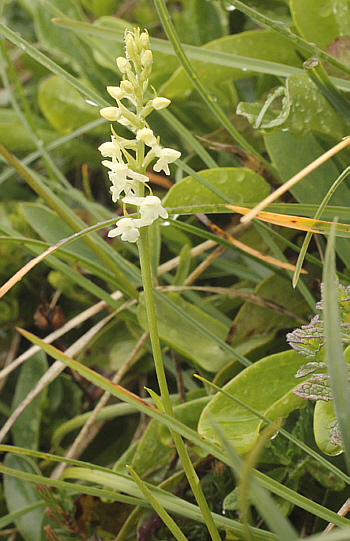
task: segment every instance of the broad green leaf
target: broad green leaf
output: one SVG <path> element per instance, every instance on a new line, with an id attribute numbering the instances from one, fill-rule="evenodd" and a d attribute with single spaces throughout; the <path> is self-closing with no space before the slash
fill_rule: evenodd
<path id="1" fill-rule="evenodd" d="M 301 61 L 295 50 L 295 46 L 280 36 L 275 32 L 268 30 L 255 30 L 240 33 L 215 40 L 207 44 L 202 48 L 225 53 L 229 53 L 246 57 L 265 60 L 282 63 L 287 65 L 301 67 Z M 224 66 L 216 66 L 195 60 L 193 65 L 203 83 L 212 88 L 218 83 L 228 79 L 240 79 L 252 76 L 252 71 Z M 160 90 L 161 95 L 164 95 L 170 99 L 185 99 L 192 92 L 193 87 L 183 69 L 179 68 L 174 74 L 163 86 Z"/>
<path id="2" fill-rule="evenodd" d="M 222 13 L 219 12 L 219 7 L 213 2 L 198 0 L 186 0 L 183 4 L 181 9 L 174 9 L 172 15 L 172 20 L 179 38 L 181 42 L 198 46 L 222 37 L 224 33 L 224 29 L 221 24 L 223 20 Z"/>
<path id="3" fill-rule="evenodd" d="M 248 348 L 249 344 L 254 344 L 256 347 L 269 342 L 279 329 L 284 328 L 290 328 L 298 324 L 296 320 L 289 316 L 270 309 L 266 306 L 259 306 L 246 301 L 239 311 L 233 322 L 234 331 L 231 336 L 232 341 L 231 343 L 232 347 L 241 349 L 243 344 Z M 308 313 L 309 308 L 301 296 L 300 293 L 293 289 L 289 281 L 277 275 L 273 274 L 264 279 L 255 289 L 255 294 L 268 301 L 272 301 L 278 305 L 299 315 L 304 313 Z"/>
<path id="4" fill-rule="evenodd" d="M 29 0 L 33 5 L 35 30 L 40 42 L 45 49 L 55 54 L 62 58 L 73 60 L 75 66 L 79 71 L 79 63 L 83 64 L 85 59 L 78 47 L 76 37 L 71 35 L 67 30 L 57 27 L 53 24 L 52 19 L 57 13 L 46 5 L 44 7 L 40 0 Z M 73 0 L 50 0 L 52 6 L 57 8 L 68 17 L 74 19 L 83 20 L 83 15 L 78 3 Z"/>
<path id="5" fill-rule="evenodd" d="M 290 0 L 290 7 L 294 22 L 299 33 L 307 40 L 318 45 L 321 49 L 326 49 L 330 42 L 339 37 L 350 34 L 350 17 L 349 6 L 350 4 L 348 0 Z"/>
<path id="6" fill-rule="evenodd" d="M 346 125 L 343 119 L 310 79 L 307 74 L 300 74 L 291 76 L 287 79 L 285 93 L 281 113 L 275 113 L 268 108 L 267 114 L 259 122 L 259 118 L 264 104 L 256 103 L 240 103 L 237 109 L 237 113 L 246 116 L 251 124 L 265 134 L 279 126 L 283 126 L 283 130 L 287 130 L 292 134 L 302 134 L 312 130 L 334 138 L 335 139 L 340 139 L 347 134 Z"/>
<path id="7" fill-rule="evenodd" d="M 68 83 L 60 77 L 54 75 L 45 79 L 40 83 L 38 91 L 38 102 L 42 112 L 53 127 L 60 133 L 65 134 L 89 122 L 99 118 L 99 109 L 87 103 L 81 95 Z"/>
<path id="8" fill-rule="evenodd" d="M 82 5 L 87 9 L 89 9 L 96 16 L 111 15 L 115 10 L 115 0 L 80 0 Z"/>
<path id="9" fill-rule="evenodd" d="M 200 367 L 210 372 L 214 372 L 222 368 L 232 357 L 230 354 L 222 349 L 209 337 L 187 321 L 182 321 L 179 317 L 178 313 L 170 309 L 169 305 L 166 305 L 159 294 L 155 299 L 157 321 L 159 335 L 164 342 Z M 199 321 L 201 325 L 209 330 L 213 333 L 220 339 L 224 341 L 230 329 L 197 307 L 184 300 L 176 294 L 167 294 L 168 298 L 182 309 L 192 318 Z M 141 295 L 138 307 L 137 314 L 138 319 L 141 326 L 144 330 L 148 330 L 148 324 L 143 294 Z"/>
<path id="10" fill-rule="evenodd" d="M 17 511 L 41 500 L 40 495 L 33 484 L 17 478 L 8 475 L 4 475 L 4 491 L 7 507 L 10 513 Z M 13 520 L 17 528 L 25 541 L 42 541 L 44 537 L 42 528 L 42 524 L 44 519 L 44 506 L 43 506 Z M 41 475 L 39 471 L 32 460 L 28 458 L 7 454 L 4 461 L 4 465 L 9 468 L 32 474 Z"/>
<path id="11" fill-rule="evenodd" d="M 334 411 L 333 401 L 326 402 L 321 400 L 316 402 L 314 414 L 314 422 L 313 429 L 316 443 L 320 450 L 327 455 L 334 456 L 341 454 L 343 451 L 341 447 L 335 444 L 330 441 L 330 432 L 332 423 L 336 422 L 336 417 Z"/>
<path id="12" fill-rule="evenodd" d="M 140 330 L 133 329 L 133 334 L 131 334 L 123 322 L 117 319 L 108 324 L 98 333 L 94 337 L 81 351 L 77 357 L 77 361 L 89 366 L 95 366 L 107 370 L 118 370 L 130 355 L 138 341 L 137 337 L 140 336 Z M 144 348 L 141 348 L 133 361 L 136 363 L 145 352 Z"/>
<path id="13" fill-rule="evenodd" d="M 315 137 L 311 134 L 306 135 L 302 138 L 295 138 L 290 133 L 279 130 L 273 134 L 265 137 L 265 144 L 270 157 L 280 175 L 281 179 L 285 182 L 305 167 L 323 154 L 325 150 L 318 142 Z M 328 160 L 291 188 L 291 192 L 298 202 L 307 204 L 311 202 L 314 204 L 320 204 L 332 184 L 339 175 L 339 171 L 333 160 Z M 331 201 L 332 205 L 349 206 L 350 202 L 350 189 L 346 183 L 342 183 L 333 195 Z M 349 243 L 348 239 L 337 239 L 336 249 L 338 254 L 349 268 L 350 266 Z"/>
<path id="14" fill-rule="evenodd" d="M 75 233 L 57 214 L 48 208 L 38 204 L 32 203 L 23 203 L 21 206 L 24 216 L 33 229 L 45 240 L 53 245 L 65 238 L 69 237 Z M 77 240 L 72 243 L 67 245 L 65 249 L 74 254 L 79 258 L 79 255 L 92 261 L 95 263 L 99 261 L 91 249 L 85 244 L 83 240 Z"/>
<path id="15" fill-rule="evenodd" d="M 290 350 L 267 357 L 255 363 L 241 372 L 223 388 L 228 393 L 234 396 L 271 420 L 276 420 L 288 416 L 290 412 L 305 405 L 305 401 L 291 392 L 296 386 L 295 373 L 306 361 L 294 351 Z M 234 446 L 237 451 L 242 454 L 246 453 L 254 446 L 263 423 L 260 419 L 219 392 L 204 409 L 198 425 L 199 434 L 212 441 L 217 441 L 217 434 L 213 422 L 219 425 L 225 436 Z"/>
<path id="16" fill-rule="evenodd" d="M 269 191 L 269 185 L 261 176 L 246 168 L 238 168 L 226 167 L 203 170 L 198 173 L 214 187 L 218 189 L 226 195 L 233 201 L 239 201 L 247 203 L 254 203 L 259 201 L 268 195 Z M 223 209 L 214 205 L 223 203 L 222 198 L 198 182 L 195 178 L 188 176 L 173 186 L 163 200 L 163 206 L 174 208 L 176 213 L 176 207 L 193 206 L 193 212 L 196 212 L 195 205 L 210 205 L 207 211 L 211 213 L 222 212 Z"/>
<path id="17" fill-rule="evenodd" d="M 37 146 L 31 136 L 19 120 L 17 114 L 12 110 L 3 108 L 0 112 L 0 142 L 11 152 L 26 152 L 37 151 Z M 100 161 L 100 156 L 97 151 L 95 156 L 91 151 L 91 145 L 77 138 L 67 143 L 62 144 L 60 150 L 66 158 L 73 159 L 76 163 L 77 159 L 89 164 L 96 166 Z M 57 133 L 49 127 L 47 121 L 33 114 L 33 121 L 37 128 L 37 136 L 43 142 L 44 146 L 54 145 L 58 138 Z M 12 180 L 8 181 L 13 183 Z"/>
<path id="18" fill-rule="evenodd" d="M 13 425 L 11 432 L 15 445 L 30 449 L 37 450 L 39 441 L 40 424 L 42 415 L 42 402 L 46 395 L 46 389 L 44 389 L 23 411 Z M 26 398 L 28 394 L 46 372 L 48 368 L 46 356 L 44 352 L 40 351 L 27 360 L 22 367 L 20 375 L 18 379 L 12 405 L 13 411 Z"/>
<path id="19" fill-rule="evenodd" d="M 154 470 L 152 481 L 158 483 L 162 481 L 164 476 L 164 468 L 167 469 L 170 461 L 174 453 L 174 448 L 171 436 L 169 430 L 156 420 L 152 420 L 149 424 L 138 444 L 134 455 L 131 464 L 140 477 Z M 194 430 L 196 430 L 199 418 L 204 407 L 209 401 L 210 397 L 202 397 L 174 407 L 174 414 L 177 419 Z"/>

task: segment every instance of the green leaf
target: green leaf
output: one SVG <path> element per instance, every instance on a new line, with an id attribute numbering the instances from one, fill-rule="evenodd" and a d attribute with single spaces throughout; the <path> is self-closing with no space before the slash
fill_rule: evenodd
<path id="1" fill-rule="evenodd" d="M 54 8 L 57 6 L 66 16 L 75 19 L 82 20 L 83 16 L 82 11 L 78 8 L 79 4 L 73 0 L 50 0 L 50 4 L 54 9 L 50 9 L 47 5 L 43 7 L 43 3 L 39 0 L 30 1 L 34 6 L 34 21 L 36 33 L 40 42 L 45 49 L 53 53 L 66 60 L 73 60 L 75 67 L 79 68 L 79 62 L 83 63 L 83 57 L 78 47 L 76 38 L 64 29 L 56 27 L 52 22 L 52 18 L 55 14 Z"/>
<path id="2" fill-rule="evenodd" d="M 340 454 L 344 451 L 341 447 L 331 442 L 330 435 L 331 426 L 336 420 L 333 403 L 332 401 L 326 402 L 320 400 L 316 402 L 314 414 L 314 423 L 313 427 L 316 444 L 322 452 L 333 457 Z"/>
<path id="3" fill-rule="evenodd" d="M 291 392 L 296 385 L 295 374 L 305 360 L 294 351 L 286 351 L 262 359 L 241 372 L 223 388 L 228 393 L 239 399 L 271 420 L 275 420 L 288 416 L 290 412 L 305 405 L 304 401 Z M 212 422 L 219 424 L 225 436 L 234 446 L 237 452 L 243 454 L 248 452 L 256 442 L 263 423 L 260 419 L 219 392 L 204 409 L 199 422 L 198 431 L 205 438 L 217 442 L 217 434 Z"/>
<path id="4" fill-rule="evenodd" d="M 53 127 L 59 132 L 63 134 L 69 133 L 75 129 L 80 127 L 87 123 L 99 118 L 99 109 L 87 103 L 78 91 L 67 82 L 57 75 L 54 75 L 43 80 L 40 84 L 38 90 L 38 103 L 41 110 L 44 115 Z"/>
<path id="5" fill-rule="evenodd" d="M 181 3 L 182 5 L 181 9 L 174 9 L 172 15 L 173 22 L 181 42 L 199 46 L 223 36 L 223 29 L 221 23 L 221 15 L 218 6 L 211 2 L 204 2 L 201 0 L 187 0 Z"/>
<path id="6" fill-rule="evenodd" d="M 224 37 L 206 44 L 202 49 L 207 49 L 219 52 L 228 53 L 245 57 L 286 64 L 290 66 L 296 66 L 301 67 L 301 61 L 295 51 L 295 46 L 280 36 L 275 32 L 268 30 L 255 30 Z M 245 68 L 242 69 L 219 65 L 214 66 L 211 64 L 195 60 L 192 63 L 203 83 L 212 89 L 217 84 L 229 79 L 240 79 L 252 76 L 253 72 Z M 189 80 L 184 72 L 183 68 L 179 68 L 174 74 L 163 86 L 160 90 L 160 94 L 164 95 L 173 100 L 187 98 L 193 89 L 193 85 Z"/>
<path id="7" fill-rule="evenodd" d="M 155 302 L 159 336 L 163 342 L 167 343 L 171 347 L 202 368 L 210 372 L 214 372 L 222 368 L 232 357 L 229 353 L 220 348 L 213 340 L 188 321 L 181 320 L 177 312 L 172 310 L 168 304 L 163 301 L 161 296 L 157 295 Z M 184 300 L 176 294 L 167 294 L 169 300 L 177 305 L 183 310 L 192 318 L 199 321 L 204 328 L 207 328 L 220 339 L 224 341 L 227 335 L 229 329 L 224 325 L 197 307 Z M 138 307 L 137 314 L 138 319 L 141 326 L 144 330 L 148 330 L 148 324 L 143 295 L 141 295 Z"/>
<path id="8" fill-rule="evenodd" d="M 246 301 L 239 311 L 233 322 L 234 331 L 231 337 L 231 345 L 235 348 L 239 347 L 239 351 L 247 351 L 252 347 L 256 347 L 269 342 L 276 333 L 278 329 L 292 327 L 296 325 L 296 320 L 292 318 L 270 309 L 266 306 L 258 306 Z M 287 280 L 277 275 L 273 274 L 262 281 L 256 288 L 254 293 L 264 299 L 272 301 L 282 307 L 298 314 L 309 311 L 309 307 L 306 305 L 299 292 L 295 291 Z"/>
<path id="9" fill-rule="evenodd" d="M 4 491 L 7 507 L 10 513 L 15 512 L 41 500 L 39 493 L 33 485 L 19 478 L 16 478 L 8 475 L 4 475 Z M 42 532 L 42 525 L 44 517 L 44 506 L 14 519 L 14 523 L 25 541 L 42 541 L 43 537 Z M 16 456 L 12 454 L 7 454 L 4 461 L 4 466 L 32 474 L 36 474 L 41 475 L 39 471 L 32 460 L 28 458 Z"/>
<path id="10" fill-rule="evenodd" d="M 163 481 L 164 475 L 168 468 L 170 460 L 174 453 L 174 448 L 171 436 L 169 430 L 156 420 L 152 420 L 149 424 L 141 439 L 139 441 L 131 463 L 138 475 L 143 476 L 148 473 L 152 473 L 152 482 L 159 482 Z M 174 407 L 174 412 L 175 418 L 196 431 L 199 418 L 204 407 L 210 399 L 209 397 L 202 397 Z"/>
<path id="11" fill-rule="evenodd" d="M 255 203 L 266 197 L 269 192 L 269 185 L 262 177 L 249 169 L 226 167 L 203 170 L 198 173 L 202 177 L 214 187 L 219 190 L 237 204 L 244 204 Z M 171 208 L 188 206 L 193 208 L 193 212 L 196 212 L 195 205 L 209 205 L 208 212 L 214 213 L 226 210 L 214 205 L 223 203 L 223 199 L 198 182 L 194 177 L 188 176 L 172 187 L 164 199 L 162 205 Z"/>
<path id="12" fill-rule="evenodd" d="M 42 413 L 41 403 L 46 395 L 46 390 L 43 390 L 24 410 L 16 420 L 11 430 L 15 445 L 35 450 L 38 450 L 40 424 Z M 28 394 L 48 369 L 48 365 L 45 353 L 40 351 L 27 360 L 21 369 L 21 372 L 16 385 L 15 393 L 12 404 L 12 409 L 15 410 L 18 405 L 26 398 Z"/>
<path id="13" fill-rule="evenodd" d="M 307 74 L 300 74 L 289 77 L 286 82 L 285 96 L 282 101 L 282 109 L 279 113 L 269 109 L 260 121 L 265 104 L 255 103 L 239 103 L 236 113 L 246 116 L 252 125 L 264 133 L 267 133 L 279 126 L 283 126 L 283 130 L 287 130 L 292 134 L 302 134 L 312 130 L 334 138 L 335 139 L 340 139 L 347 134 L 346 124 L 342 117 L 334 108 L 318 89 L 316 85 L 312 82 Z"/>
<path id="14" fill-rule="evenodd" d="M 63 239 L 72 236 L 74 232 L 56 213 L 43 205 L 32 203 L 22 203 L 21 205 L 22 211 L 27 221 L 34 230 L 45 240 L 54 245 Z M 78 240 L 66 245 L 66 251 L 75 254 L 78 258 L 81 256 L 90 260 L 96 264 L 100 263 L 98 259 L 91 249 L 85 244 L 83 240 Z"/>
<path id="15" fill-rule="evenodd" d="M 317 45 L 325 50 L 329 43 L 340 36 L 350 34 L 350 21 L 349 4 L 348 0 L 329 0 L 325 1 L 317 0 L 290 0 L 290 7 L 294 22 L 299 33 L 307 40 Z"/>

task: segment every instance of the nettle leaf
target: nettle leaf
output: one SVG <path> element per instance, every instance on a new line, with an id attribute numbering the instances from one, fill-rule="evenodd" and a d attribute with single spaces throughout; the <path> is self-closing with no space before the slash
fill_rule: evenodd
<path id="1" fill-rule="evenodd" d="M 323 362 L 310 362 L 303 366 L 299 369 L 295 376 L 298 380 L 298 378 L 306 376 L 313 373 L 318 370 L 322 369 L 326 369 L 326 364 Z"/>
<path id="2" fill-rule="evenodd" d="M 327 401 L 332 400 L 330 383 L 328 374 L 320 374 L 317 376 L 313 377 L 308 381 L 304 382 L 298 386 L 293 390 L 294 394 L 295 394 L 301 398 L 313 400 L 320 400 Z"/>
<path id="3" fill-rule="evenodd" d="M 296 329 L 291 333 L 287 334 L 286 338 L 290 346 L 299 354 L 309 359 L 315 359 L 317 355 L 321 352 L 321 349 L 324 344 L 324 330 L 323 321 L 319 320 L 319 315 L 316 315 L 309 324 Z"/>
<path id="4" fill-rule="evenodd" d="M 287 416 L 294 410 L 302 407 L 307 403 L 292 392 L 296 385 L 295 374 L 302 365 L 302 359 L 295 351 L 291 350 L 266 357 L 242 371 L 226 385 L 223 388 L 225 392 L 240 400 L 258 412 L 273 421 Z M 243 454 L 249 452 L 256 442 L 260 431 L 264 424 L 261 419 L 221 393 L 217 393 L 211 401 L 204 409 L 199 422 L 198 431 L 204 437 L 214 441 L 218 441 L 215 424 L 219 425 L 225 436 L 234 446 L 237 451 Z"/>
<path id="5" fill-rule="evenodd" d="M 245 116 L 253 127 L 265 135 L 271 133 L 279 126 L 293 134 L 298 134 L 312 130 L 340 139 L 346 134 L 346 125 L 342 118 L 306 74 L 297 74 L 287 78 L 285 88 L 280 87 L 270 94 L 264 103 L 251 103 L 241 102 L 237 108 L 237 114 Z M 281 105 L 272 107 L 277 98 L 283 96 Z"/>

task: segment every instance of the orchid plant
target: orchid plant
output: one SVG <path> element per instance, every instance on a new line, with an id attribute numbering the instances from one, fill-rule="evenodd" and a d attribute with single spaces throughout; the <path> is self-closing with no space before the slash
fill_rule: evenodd
<path id="1" fill-rule="evenodd" d="M 171 103 L 167 98 L 157 96 L 153 88 L 154 98 L 147 101 L 145 94 L 148 88 L 153 59 L 152 53 L 149 47 L 149 36 L 146 31 L 141 33 L 139 29 L 125 32 L 125 44 L 126 58 L 118 57 L 116 61 L 123 78 L 119 87 L 106 87 L 109 93 L 116 101 L 117 107 L 104 107 L 99 113 L 108 120 L 117 122 L 129 128 L 135 135 L 134 139 L 128 139 L 118 136 L 113 127 L 111 141 L 103 143 L 99 148 L 102 156 L 112 158 L 101 163 L 109 169 L 110 189 L 113 203 L 121 198 L 124 215 L 117 223 L 115 228 L 108 233 L 109 237 L 121 236 L 122 240 L 138 244 L 144 297 L 153 356 L 161 397 L 150 391 L 159 409 L 171 416 L 174 415 L 167 384 L 158 332 L 148 246 L 147 226 L 151 225 L 158 217 L 167 218 L 169 213 L 162 206 L 159 198 L 153 194 L 148 184 L 148 178 L 145 174 L 146 168 L 155 160 L 153 167 L 154 171 L 170 174 L 169 165 L 182 155 L 179 151 L 161 146 L 159 138 L 154 135 L 146 120 L 147 116 L 154 110 L 161 110 Z M 183 440 L 177 432 L 170 430 L 171 434 L 186 475 L 209 531 L 212 541 L 217 541 L 221 539 Z M 127 209 L 129 205 L 136 207 L 137 213 L 136 217 L 129 215 Z M 132 469 L 128 468 L 130 473 L 143 490 L 145 488 Z M 130 103 L 133 110 L 129 110 L 121 101 L 126 98 Z M 171 520 L 166 519 L 169 529 Z M 145 196 L 146 188 L 150 194 Z"/>
<path id="2" fill-rule="evenodd" d="M 181 153 L 175 149 L 161 147 L 159 138 L 154 135 L 145 118 L 154 110 L 160 110 L 167 107 L 171 103 L 167 98 L 154 96 L 152 100 L 145 100 L 145 94 L 149 85 L 149 77 L 151 73 L 153 60 L 152 52 L 149 48 L 149 34 L 145 31 L 141 33 L 139 28 L 134 31 L 125 33 L 125 42 L 126 58 L 118 57 L 116 61 L 119 69 L 123 76 L 120 86 L 107 86 L 107 92 L 116 100 L 117 106 L 101 108 L 100 114 L 109 121 L 115 121 L 129 128 L 135 135 L 134 139 L 128 139 L 118 136 L 112 127 L 112 134 L 111 141 L 101 144 L 99 149 L 103 157 L 108 157 L 112 160 L 103 160 L 102 164 L 109 169 L 110 190 L 114 204 L 121 198 L 123 205 L 124 217 L 117 222 L 116 227 L 108 233 L 108 237 L 115 237 L 120 235 L 122 240 L 134 243 L 140 238 L 139 228 L 152 224 L 158 217 L 167 218 L 169 213 L 162 207 L 159 197 L 153 195 L 145 173 L 146 169 L 153 161 L 157 160 L 153 166 L 154 171 L 170 175 L 169 164 L 180 158 Z M 137 218 L 130 217 L 127 211 L 127 204 L 137 208 Z M 122 102 L 123 98 L 128 100 L 134 110 L 129 110 Z M 149 195 L 145 195 L 145 189 L 149 190 Z M 146 153 L 145 147 L 150 148 Z"/>

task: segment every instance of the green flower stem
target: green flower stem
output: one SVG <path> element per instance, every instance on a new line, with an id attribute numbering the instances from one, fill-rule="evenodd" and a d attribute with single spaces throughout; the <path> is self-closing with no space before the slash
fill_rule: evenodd
<path id="1" fill-rule="evenodd" d="M 157 322 L 154 301 L 148 243 L 148 235 L 147 226 L 140 228 L 140 237 L 138 242 L 141 270 L 148 323 L 156 373 L 165 413 L 174 418 L 173 410 L 168 389 L 161 351 L 157 326 Z M 201 488 L 199 479 L 189 457 L 184 443 L 182 438 L 177 432 L 170 430 L 173 439 L 180 459 L 189 483 L 207 526 L 208 530 L 213 541 L 221 541 L 221 539 L 204 495 Z"/>

